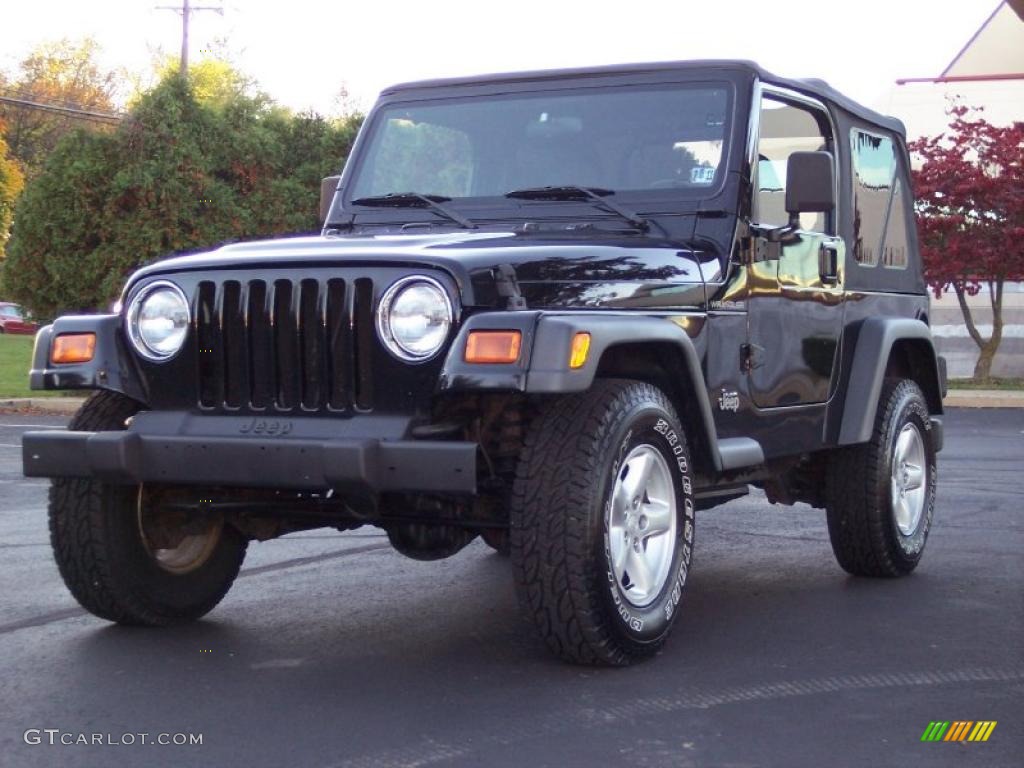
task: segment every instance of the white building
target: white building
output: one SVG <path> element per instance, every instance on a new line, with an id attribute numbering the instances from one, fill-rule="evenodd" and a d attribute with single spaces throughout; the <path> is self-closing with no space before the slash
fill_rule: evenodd
<path id="1" fill-rule="evenodd" d="M 876 106 L 881 112 L 899 117 L 907 127 L 908 140 L 937 135 L 947 130 L 949 121 L 947 111 L 953 103 L 982 108 L 980 116 L 993 124 L 1002 125 L 1024 120 L 1024 0 L 1004 0 L 995 7 L 992 13 L 937 77 L 908 77 L 899 79 Z M 978 347 L 969 338 L 955 295 L 950 294 L 933 303 L 932 322 L 940 353 L 947 357 L 951 377 L 965 377 L 972 375 Z M 1005 326 L 1003 340 L 992 370 L 994 376 L 1024 376 L 1024 282 L 1006 285 L 1003 314 Z M 992 315 L 987 290 L 969 301 L 983 337 L 990 335 Z"/>
<path id="2" fill-rule="evenodd" d="M 983 118 L 994 124 L 1007 124 L 1024 119 L 1024 0 L 1003 0 L 997 7 L 938 77 L 908 77 L 899 79 L 876 107 L 882 112 L 900 117 L 907 127 L 908 139 L 936 135 L 946 129 L 949 119 L 946 110 L 955 101 L 969 107 L 983 107 Z"/>

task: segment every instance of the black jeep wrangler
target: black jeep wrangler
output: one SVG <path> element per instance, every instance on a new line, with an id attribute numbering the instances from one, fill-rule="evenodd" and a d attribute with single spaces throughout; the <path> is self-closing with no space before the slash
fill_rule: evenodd
<path id="1" fill-rule="evenodd" d="M 400 553 L 423 560 L 450 557 L 477 537 L 511 558 L 522 605 L 554 653 L 574 662 L 623 664 L 657 651 L 677 617 L 694 546 L 695 512 L 762 488 L 771 502 L 824 507 L 835 557 L 853 575 L 898 576 L 916 568 L 933 518 L 945 371 L 930 339 L 928 298 L 917 247 L 903 126 L 851 101 L 820 81 L 782 79 L 740 60 L 626 66 L 419 82 L 388 89 L 370 114 L 341 177 L 326 181 L 322 235 L 235 245 L 153 264 L 130 277 L 115 314 L 63 317 L 38 333 L 31 382 L 35 389 L 94 389 L 65 432 L 30 432 L 24 436 L 24 473 L 54 478 L 49 509 L 53 548 L 63 577 L 78 602 L 100 617 L 128 624 L 162 625 L 198 618 L 216 606 L 238 573 L 248 542 L 315 527 L 380 526 Z"/>

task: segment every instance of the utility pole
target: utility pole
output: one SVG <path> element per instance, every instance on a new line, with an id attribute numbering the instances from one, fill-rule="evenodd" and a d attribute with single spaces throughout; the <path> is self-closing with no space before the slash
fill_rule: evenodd
<path id="1" fill-rule="evenodd" d="M 195 12 L 204 11 L 213 11 L 223 16 L 223 7 L 215 6 L 191 6 L 189 0 L 182 0 L 182 6 L 157 6 L 156 9 L 167 10 L 171 10 L 181 14 L 182 18 L 182 40 L 181 49 L 180 70 L 183 75 L 187 74 L 188 67 L 189 45 L 189 23 L 191 14 Z"/>

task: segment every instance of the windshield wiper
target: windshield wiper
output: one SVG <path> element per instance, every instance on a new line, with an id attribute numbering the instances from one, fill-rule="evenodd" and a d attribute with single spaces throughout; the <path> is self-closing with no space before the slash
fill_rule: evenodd
<path id="1" fill-rule="evenodd" d="M 457 212 L 441 204 L 451 200 L 451 198 L 438 195 L 428 195 L 415 192 L 404 192 L 402 193 L 389 193 L 384 195 L 359 198 L 350 201 L 354 205 L 403 208 L 410 207 L 426 207 L 467 229 L 477 229 L 477 225 Z"/>
<path id="2" fill-rule="evenodd" d="M 561 185 L 513 190 L 504 194 L 507 198 L 531 200 L 591 200 L 599 204 L 623 218 L 637 228 L 646 231 L 650 226 L 650 222 L 638 214 L 606 198 L 616 193 L 613 190 L 595 187 L 587 187 L 575 185 Z"/>

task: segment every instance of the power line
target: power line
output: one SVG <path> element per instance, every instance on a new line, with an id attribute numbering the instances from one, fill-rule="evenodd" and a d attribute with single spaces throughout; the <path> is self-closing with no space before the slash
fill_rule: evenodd
<path id="1" fill-rule="evenodd" d="M 112 115 L 116 117 L 125 117 L 123 112 L 104 111 L 102 107 L 98 108 L 90 104 L 80 102 L 61 97 L 41 99 L 37 90 L 30 86 L 24 86 L 19 88 L 8 88 L 0 90 L 0 95 L 13 99 L 17 98 L 27 101 L 79 110 L 95 112 Z"/>
<path id="2" fill-rule="evenodd" d="M 124 115 L 96 111 L 79 108 L 0 95 L 0 103 L 7 104 L 22 108 L 34 109 L 76 117 L 83 119 L 106 123 L 117 123 L 124 119 Z"/>
<path id="3" fill-rule="evenodd" d="M 157 6 L 156 9 L 163 10 L 170 10 L 174 11 L 182 16 L 182 37 L 180 70 L 183 75 L 187 73 L 188 67 L 188 47 L 189 25 L 190 18 L 193 13 L 201 11 L 213 11 L 223 16 L 223 7 L 217 6 L 190 6 L 190 0 L 182 0 L 182 6 Z"/>

